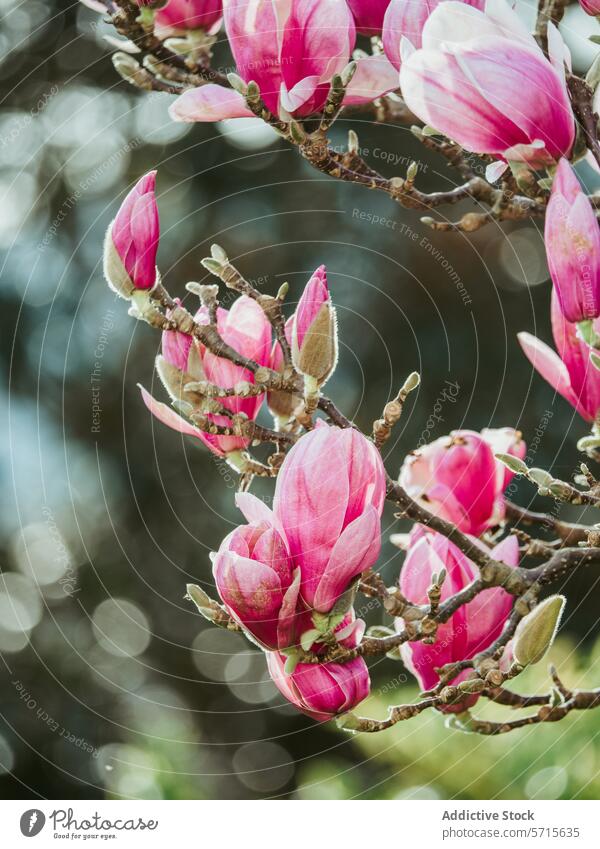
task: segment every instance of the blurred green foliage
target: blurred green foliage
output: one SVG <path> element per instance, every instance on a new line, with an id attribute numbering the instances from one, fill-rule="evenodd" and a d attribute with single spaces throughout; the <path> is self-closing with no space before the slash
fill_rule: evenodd
<path id="1" fill-rule="evenodd" d="M 600 794 L 600 724 L 594 710 L 571 714 L 565 721 L 526 728 L 496 737 L 487 737 L 448 730 L 440 712 L 428 711 L 381 734 L 359 735 L 357 741 L 365 759 L 374 759 L 387 765 L 387 776 L 380 784 L 366 789 L 360 780 L 360 769 L 344 771 L 342 764 L 329 763 L 301 769 L 299 794 L 302 798 L 485 799 L 597 799 Z M 573 640 L 562 638 L 556 642 L 546 660 L 527 670 L 511 682 L 510 690 L 524 694 L 547 692 L 551 683 L 546 669 L 549 659 L 555 664 L 562 679 L 570 687 L 595 688 L 600 677 L 600 641 L 584 652 Z M 358 712 L 362 715 L 383 717 L 388 705 L 418 699 L 418 689 L 406 686 L 391 692 L 375 691 Z M 489 719 L 515 718 L 535 712 L 535 708 L 515 711 L 481 700 L 472 710 L 473 715 Z"/>

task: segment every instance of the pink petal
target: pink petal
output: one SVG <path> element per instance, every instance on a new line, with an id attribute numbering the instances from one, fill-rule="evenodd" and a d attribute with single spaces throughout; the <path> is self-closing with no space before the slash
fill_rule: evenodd
<path id="1" fill-rule="evenodd" d="M 275 527 L 275 517 L 270 507 L 256 496 L 250 493 L 237 492 L 235 496 L 235 504 L 249 523 L 259 523 L 264 521 Z"/>
<path id="2" fill-rule="evenodd" d="M 532 335 L 526 332 L 522 332 L 518 334 L 519 342 L 525 354 L 532 365 L 549 384 L 573 406 L 587 420 L 592 421 L 593 417 L 583 411 L 572 388 L 569 373 L 566 366 L 554 351 L 547 345 Z"/>
<path id="3" fill-rule="evenodd" d="M 380 533 L 380 517 L 375 507 L 369 506 L 362 515 L 346 527 L 334 546 L 324 573 L 318 582 L 316 575 L 312 582 L 304 582 L 302 587 L 303 597 L 308 601 L 312 595 L 313 587 L 317 585 L 312 605 L 319 612 L 328 612 L 347 588 L 352 579 L 374 564 L 379 554 L 381 544 Z"/>
<path id="4" fill-rule="evenodd" d="M 214 84 L 207 84 L 184 92 L 169 106 L 169 114 L 172 120 L 183 122 L 211 122 L 244 117 L 253 117 L 253 113 L 248 109 L 241 94 L 233 90 Z"/>
<path id="5" fill-rule="evenodd" d="M 277 635 L 277 643 L 279 648 L 283 649 L 292 645 L 294 640 L 294 636 L 299 617 L 297 610 L 301 579 L 300 570 L 297 569 L 292 582 L 288 588 L 283 598 L 279 612 L 278 618 Z"/>
<path id="6" fill-rule="evenodd" d="M 348 87 L 344 102 L 349 105 L 369 102 L 399 88 L 400 83 L 398 72 L 385 55 L 374 55 L 357 59 L 357 69 Z"/>
<path id="7" fill-rule="evenodd" d="M 172 408 L 162 403 L 155 400 L 141 385 L 140 388 L 145 405 L 158 420 L 172 429 L 180 433 L 197 437 L 214 453 L 219 456 L 224 456 L 225 452 L 220 448 L 218 442 L 213 442 L 209 440 L 206 434 L 189 423 L 175 412 Z"/>

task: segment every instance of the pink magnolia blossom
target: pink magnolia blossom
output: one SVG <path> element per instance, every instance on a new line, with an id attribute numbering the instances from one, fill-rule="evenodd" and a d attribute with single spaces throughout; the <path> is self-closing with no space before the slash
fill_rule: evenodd
<path id="1" fill-rule="evenodd" d="M 284 525 L 278 514 L 274 513 L 265 503 L 250 493 L 237 493 L 236 504 L 251 526 L 266 526 L 274 528 L 286 544 L 287 551 L 291 553 L 291 547 L 284 531 Z M 359 643 L 364 631 L 365 625 L 364 621 L 355 617 L 352 607 L 341 621 L 333 629 L 339 642 L 347 648 L 353 648 Z M 315 629 L 312 617 L 315 608 L 301 594 L 298 599 L 297 617 L 295 624 L 295 631 L 298 641 L 304 632 Z M 312 565 L 309 557 L 304 557 L 302 552 L 296 556 L 291 555 L 294 570 L 299 569 L 301 581 L 303 572 L 312 575 Z M 331 599 L 330 608 L 347 589 L 350 578 L 340 575 L 329 576 L 339 581 L 334 589 L 335 597 Z M 310 650 L 319 654 L 323 648 L 318 637 Z M 351 559 L 357 555 L 350 549 L 346 555 Z M 347 541 L 351 546 L 353 541 L 348 535 Z M 276 484 L 276 494 L 279 483 L 279 477 Z"/>
<path id="2" fill-rule="evenodd" d="M 156 258 L 159 241 L 159 219 L 155 193 L 156 171 L 151 171 L 139 180 L 124 200 L 106 235 L 105 254 L 105 274 L 110 285 L 120 294 L 129 297 L 135 289 L 149 289 L 154 286 L 156 279 Z"/>
<path id="3" fill-rule="evenodd" d="M 302 437 L 286 456 L 277 479 L 274 502 L 274 515 L 287 540 L 291 556 L 301 572 L 301 595 L 307 605 L 322 613 L 329 612 L 351 581 L 376 561 L 380 548 L 380 521 L 386 490 L 385 473 L 381 459 L 374 445 L 355 429 L 341 429 L 319 422 L 315 429 Z"/>
<path id="4" fill-rule="evenodd" d="M 508 453 L 521 458 L 525 455 L 526 447 L 519 432 L 511 428 L 484 429 L 481 434 L 467 430 L 456 430 L 413 452 L 406 457 L 401 468 L 399 482 L 411 496 L 439 516 L 454 523 L 461 531 L 477 536 L 503 519 L 505 510 L 503 493 L 513 474 L 494 457 L 495 453 Z"/>
<path id="5" fill-rule="evenodd" d="M 600 410 L 600 371 L 591 363 L 590 356 L 593 350 L 578 334 L 576 325 L 568 322 L 563 315 L 556 294 L 553 289 L 551 304 L 552 330 L 558 354 L 543 342 L 525 331 L 517 335 L 525 354 L 533 366 L 550 385 L 571 404 L 584 420 L 591 422 L 595 420 Z M 600 333 L 600 319 L 595 319 L 594 324 L 595 333 Z"/>
<path id="6" fill-rule="evenodd" d="M 575 136 L 575 126 L 565 79 L 565 63 L 568 59 L 568 52 L 556 28 L 550 23 L 548 33 L 549 61 L 520 20 L 503 0 L 487 0 L 485 12 L 467 5 L 449 0 L 438 5 L 426 22 L 422 32 L 422 49 L 416 49 L 407 41 L 403 43 L 400 80 L 403 96 L 409 108 L 422 120 L 470 151 L 497 156 L 506 162 L 524 163 L 533 168 L 545 167 L 571 152 Z M 495 178 L 502 172 L 496 165 L 488 173 Z"/>
<path id="7" fill-rule="evenodd" d="M 438 627 L 435 642 L 429 646 L 420 641 L 404 643 L 400 650 L 404 664 L 414 674 L 423 690 L 429 690 L 437 685 L 439 677 L 435 669 L 452 662 L 470 659 L 486 648 L 499 637 L 512 607 L 513 597 L 499 586 L 483 591 L 467 604 L 462 606 L 444 623 Z M 442 586 L 441 601 L 445 600 L 464 588 L 479 576 L 478 569 L 451 541 L 439 534 L 418 529 L 400 574 L 400 590 L 407 599 L 416 604 L 428 603 L 427 589 L 431 583 L 432 575 L 445 568 L 447 576 Z M 518 566 L 519 552 L 517 538 L 511 535 L 491 550 L 491 555 L 512 567 Z M 477 701 L 478 695 L 468 695 L 461 704 L 442 708 L 449 712 L 463 711 Z M 469 671 L 465 670 L 449 683 L 455 685 L 469 676 Z M 402 627 L 404 623 L 400 619 L 397 626 Z"/>
<path id="8" fill-rule="evenodd" d="M 579 0 L 581 8 L 590 16 L 600 16 L 600 4 L 599 0 Z"/>
<path id="9" fill-rule="evenodd" d="M 294 644 L 299 585 L 298 580 L 294 581 L 293 565 L 284 540 L 275 528 L 266 521 L 239 527 L 226 537 L 213 559 L 213 573 L 219 593 L 232 617 L 249 632 L 264 647 L 272 649 L 284 649 Z"/>
<path id="10" fill-rule="evenodd" d="M 370 682 L 368 670 L 363 658 L 359 657 L 342 664 L 331 663 L 319 664 L 299 663 L 291 675 L 286 675 L 284 671 L 285 659 L 279 653 L 267 652 L 267 662 L 270 675 L 282 695 L 297 708 L 317 721 L 326 721 L 353 708 L 368 696 L 370 689 Z"/>
<path id="11" fill-rule="evenodd" d="M 167 5 L 158 10 L 155 16 L 155 23 L 161 30 L 180 30 L 201 29 L 208 31 L 221 21 L 222 15 L 222 0 L 169 0 Z"/>
<path id="12" fill-rule="evenodd" d="M 561 309 L 567 321 L 577 322 L 598 317 L 600 313 L 600 232 L 594 211 L 567 159 L 561 159 L 557 169 L 547 210 L 545 225 L 545 240 L 549 269 Z"/>
<path id="13" fill-rule="evenodd" d="M 262 309 L 256 301 L 246 296 L 240 296 L 229 311 L 219 307 L 217 313 L 217 329 L 222 338 L 240 354 L 265 366 L 269 364 L 271 344 L 271 327 Z M 202 345 L 183 338 L 184 334 L 168 331 L 163 338 L 163 357 L 178 369 L 185 365 L 186 353 L 188 358 L 192 352 L 198 357 L 201 374 L 193 375 L 198 379 L 204 379 L 223 388 L 233 388 L 239 381 L 254 382 L 254 375 L 248 370 L 214 354 Z M 218 456 L 232 455 L 246 448 L 249 442 L 246 438 L 234 436 L 223 436 L 205 433 L 185 420 L 169 407 L 157 401 L 142 388 L 143 399 L 150 411 L 162 422 L 173 429 L 185 434 L 196 436 Z M 244 413 L 251 421 L 256 419 L 264 399 L 263 394 L 253 397 L 242 398 L 236 396 L 221 399 L 222 405 L 233 413 Z M 208 419 L 217 425 L 227 426 L 231 421 L 224 415 L 210 413 Z M 194 319 L 201 324 L 209 323 L 207 308 L 200 308 Z"/>
<path id="14" fill-rule="evenodd" d="M 372 36 L 381 34 L 386 10 L 390 4 L 390 0 L 346 0 L 352 12 L 358 32 Z"/>
<path id="15" fill-rule="evenodd" d="M 328 290 L 326 269 L 323 264 L 315 272 L 307 284 L 304 290 L 293 318 L 292 331 L 292 357 L 294 365 L 298 371 L 315 379 L 321 384 L 328 378 L 335 367 L 337 356 L 337 327 L 335 313 Z"/>
<path id="16" fill-rule="evenodd" d="M 388 5 L 384 20 L 382 37 L 384 50 L 388 58 L 395 68 L 399 69 L 401 64 L 401 43 L 403 36 L 416 48 L 422 48 L 422 32 L 427 19 L 442 0 L 391 0 Z M 466 3 L 478 9 L 483 10 L 486 0 L 462 0 Z"/>
<path id="17" fill-rule="evenodd" d="M 333 75 L 340 73 L 350 63 L 356 35 L 354 20 L 345 0 L 277 0 L 224 0 L 224 22 L 238 74 L 245 83 L 256 82 L 260 88 L 262 99 L 271 112 L 285 119 L 289 114 L 299 119 L 320 111 L 325 103 Z M 171 105 L 170 114 L 175 121 L 210 121 L 253 116 L 240 93 L 210 83 L 185 92 Z M 358 58 L 356 72 L 348 87 L 345 100 L 348 104 L 368 102 L 398 87 L 397 74 L 384 55 Z"/>

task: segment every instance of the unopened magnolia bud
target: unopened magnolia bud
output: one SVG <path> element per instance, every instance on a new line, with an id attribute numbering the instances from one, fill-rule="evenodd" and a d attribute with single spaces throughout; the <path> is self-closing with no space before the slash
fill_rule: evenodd
<path id="1" fill-rule="evenodd" d="M 498 669 L 491 669 L 486 675 L 485 680 L 488 685 L 494 687 L 499 687 L 503 683 L 504 677 L 503 673 Z"/>
<path id="2" fill-rule="evenodd" d="M 358 152 L 359 148 L 359 141 L 357 133 L 353 130 L 348 131 L 348 152 L 354 154 Z"/>
<path id="3" fill-rule="evenodd" d="M 417 175 L 418 171 L 418 162 L 412 161 L 408 167 L 406 177 L 407 181 L 412 182 L 414 181 Z"/>
<path id="4" fill-rule="evenodd" d="M 260 88 L 258 84 L 254 81 L 250 81 L 247 85 L 246 90 L 246 97 L 248 101 L 256 100 L 260 99 Z"/>
<path id="5" fill-rule="evenodd" d="M 159 238 L 159 227 L 158 210 L 154 191 L 156 172 L 152 171 L 140 179 L 124 200 L 114 220 L 108 228 L 105 239 L 103 264 L 105 277 L 110 287 L 123 298 L 130 299 L 136 290 L 149 290 L 155 285 L 157 278 L 156 260 Z"/>
<path id="6" fill-rule="evenodd" d="M 105 236 L 103 258 L 103 268 L 104 276 L 111 289 L 117 294 L 123 298 L 129 300 L 132 296 L 135 290 L 133 283 L 126 271 L 120 256 L 115 247 L 112 237 L 112 224 L 108 229 Z"/>
<path id="7" fill-rule="evenodd" d="M 228 263 L 228 257 L 224 249 L 217 244 L 213 244 L 211 247 L 211 254 L 214 260 L 222 264 Z"/>
<path id="8" fill-rule="evenodd" d="M 220 262 L 212 258 L 203 258 L 201 261 L 202 266 L 212 274 L 219 277 L 223 264 Z"/>
<path id="9" fill-rule="evenodd" d="M 195 605 L 201 615 L 209 621 L 215 624 L 222 624 L 224 613 L 218 604 L 212 599 L 197 585 L 188 584 L 186 588 L 187 592 L 187 596 Z"/>
<path id="10" fill-rule="evenodd" d="M 528 473 L 528 466 L 519 458 L 510 454 L 498 453 L 494 456 L 513 473 L 523 475 Z"/>
<path id="11" fill-rule="evenodd" d="M 460 695 L 458 688 L 454 686 L 445 686 L 441 691 L 439 695 L 441 701 L 445 704 L 450 704 L 457 701 Z"/>
<path id="12" fill-rule="evenodd" d="M 554 497 L 558 499 L 564 500 L 568 500 L 571 496 L 572 492 L 571 488 L 563 482 L 554 480 L 548 487 L 550 494 Z"/>
<path id="13" fill-rule="evenodd" d="M 232 88 L 237 92 L 243 96 L 245 96 L 247 92 L 247 86 L 240 76 L 234 73 L 227 74 L 227 78 Z"/>
<path id="14" fill-rule="evenodd" d="M 458 685 L 458 690 L 463 693 L 472 694 L 477 694 L 483 691 L 486 687 L 486 682 L 479 678 L 473 678 L 460 682 Z"/>
<path id="15" fill-rule="evenodd" d="M 520 622 L 517 628 L 513 642 L 513 654 L 516 662 L 524 667 L 539 662 L 551 646 L 558 628 L 566 599 L 560 595 L 555 595 L 544 600 Z"/>
<path id="16" fill-rule="evenodd" d="M 546 488 L 555 480 L 550 473 L 543 469 L 537 468 L 530 468 L 528 475 L 529 479 L 539 486 Z"/>
<path id="17" fill-rule="evenodd" d="M 357 64 L 355 61 L 351 61 L 341 72 L 341 80 L 344 87 L 347 87 L 353 78 L 356 72 L 357 68 Z"/>
<path id="18" fill-rule="evenodd" d="M 299 145 L 303 145 L 307 141 L 307 136 L 302 127 L 297 121 L 290 120 L 289 125 L 289 129 L 291 137 L 294 142 Z"/>
<path id="19" fill-rule="evenodd" d="M 420 384 L 420 375 L 416 372 L 412 372 L 406 379 L 400 391 L 400 396 L 404 398 L 410 393 L 416 389 Z"/>
<path id="20" fill-rule="evenodd" d="M 136 80 L 143 72 L 138 61 L 130 55 L 121 51 L 117 51 L 112 57 L 113 66 L 119 75 L 125 80 L 135 84 Z"/>
<path id="21" fill-rule="evenodd" d="M 160 379 L 172 399 L 186 400 L 185 393 L 186 378 L 185 374 L 163 356 L 159 355 L 156 359 L 156 369 Z"/>
<path id="22" fill-rule="evenodd" d="M 335 312 L 329 296 L 325 266 L 321 266 L 315 273 L 305 288 L 294 317 L 292 332 L 292 357 L 295 368 L 306 377 L 314 379 L 319 385 L 323 384 L 334 370 L 337 359 L 337 325 Z"/>

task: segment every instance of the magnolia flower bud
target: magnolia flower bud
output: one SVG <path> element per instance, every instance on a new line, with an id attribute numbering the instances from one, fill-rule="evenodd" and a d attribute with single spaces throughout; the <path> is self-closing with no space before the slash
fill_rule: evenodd
<path id="1" fill-rule="evenodd" d="M 600 16 L 600 2 L 597 0 L 579 0 L 581 7 L 585 13 L 591 16 Z"/>
<path id="2" fill-rule="evenodd" d="M 104 273 L 109 286 L 120 296 L 127 299 L 132 297 L 136 289 L 149 290 L 155 285 L 157 275 L 156 266 L 156 257 L 159 240 L 159 220 L 155 194 L 156 171 L 151 171 L 140 179 L 124 200 L 114 220 L 108 228 L 105 240 L 104 255 Z"/>
<path id="3" fill-rule="evenodd" d="M 600 232 L 593 207 L 583 191 L 573 170 L 567 160 L 563 158 L 558 165 L 547 210 L 545 226 L 545 242 L 549 269 L 563 315 L 568 322 L 579 322 L 600 317 Z"/>
<path id="4" fill-rule="evenodd" d="M 334 77 L 341 74 L 351 61 L 356 39 L 356 27 L 347 0 L 286 0 L 282 2 L 228 0 L 223 5 L 224 26 L 236 68 L 231 90 L 211 83 L 186 90 L 173 105 L 170 113 L 176 121 L 215 121 L 252 116 L 259 98 L 271 113 L 287 123 L 321 112 L 326 104 Z M 372 101 L 398 88 L 398 74 L 386 57 L 380 54 L 356 58 L 356 72 L 348 85 L 344 99 L 345 105 Z M 297 123 L 290 128 L 296 138 L 304 137 L 302 127 Z"/>
<path id="5" fill-rule="evenodd" d="M 517 663 L 524 667 L 539 662 L 550 648 L 559 625 L 566 599 L 560 595 L 555 595 L 544 600 L 520 622 L 517 628 L 513 642 L 513 655 Z"/>
<path id="6" fill-rule="evenodd" d="M 193 30 L 197 29 L 210 30 L 219 22 L 222 16 L 222 0 L 169 0 L 169 2 L 161 4 L 162 8 L 156 14 L 156 24 L 161 30 L 176 31 Z"/>
<path id="7" fill-rule="evenodd" d="M 337 359 L 337 325 L 335 312 L 328 292 L 326 270 L 325 266 L 320 266 L 306 285 L 295 314 L 292 330 L 292 357 L 294 365 L 299 372 L 323 384 L 334 370 Z"/>
<path id="8" fill-rule="evenodd" d="M 505 506 L 503 493 L 514 472 L 528 468 L 519 461 L 525 455 L 526 447 L 519 433 L 511 428 L 485 429 L 481 434 L 467 430 L 458 430 L 418 449 L 406 457 L 400 472 L 399 481 L 411 497 L 422 501 L 429 510 L 456 524 L 461 531 L 479 536 L 486 529 L 498 524 L 504 518 Z M 499 454 L 501 461 L 495 460 Z"/>
<path id="9" fill-rule="evenodd" d="M 284 697 L 301 711 L 318 721 L 326 721 L 349 711 L 362 701 L 369 695 L 370 685 L 369 673 L 363 658 L 359 657 L 342 664 L 331 663 L 315 664 L 298 663 L 290 672 L 286 671 L 284 660 L 281 655 L 273 652 L 266 652 L 267 664 L 272 680 Z"/>
<path id="10" fill-rule="evenodd" d="M 299 574 L 295 578 L 292 562 L 287 551 L 285 541 L 276 529 L 265 520 L 236 528 L 223 542 L 213 558 L 213 573 L 219 593 L 232 617 L 263 646 L 272 649 L 285 648 L 291 645 L 294 637 L 295 613 L 299 587 Z"/>
<path id="11" fill-rule="evenodd" d="M 499 159 L 488 172 L 491 179 L 496 179 L 509 162 L 517 162 L 534 169 L 547 167 L 562 156 L 570 156 L 575 138 L 575 125 L 565 78 L 564 63 L 565 48 L 559 34 L 551 27 L 552 61 L 548 59 L 515 13 L 504 3 L 487 3 L 484 11 L 456 2 L 440 2 L 425 22 L 421 35 L 421 50 L 405 38 L 399 51 L 392 40 L 391 61 L 400 61 L 400 86 L 407 106 L 424 123 L 432 126 L 467 150 L 480 154 L 489 154 Z"/>
<path id="12" fill-rule="evenodd" d="M 385 498 L 385 472 L 381 458 L 374 445 L 354 428 L 340 429 L 319 421 L 313 430 L 302 436 L 286 456 L 278 475 L 274 501 L 274 514 L 287 539 L 289 552 L 302 574 L 301 595 L 306 604 L 316 612 L 329 614 L 354 579 L 376 562 L 380 548 L 381 526 L 380 519 Z"/>
<path id="13" fill-rule="evenodd" d="M 200 344 L 194 344 L 189 334 L 170 330 L 163 333 L 162 358 L 158 363 L 159 374 L 171 396 L 177 399 L 189 400 L 188 391 L 184 391 L 188 378 L 206 381 L 224 389 L 233 388 L 241 383 L 254 384 L 254 377 L 251 372 L 218 356 Z M 266 366 L 270 362 L 271 327 L 263 311 L 256 301 L 246 296 L 237 299 L 229 311 L 219 307 L 217 311 L 217 328 L 222 339 L 244 356 Z M 147 392 L 142 391 L 144 402 L 153 414 L 165 424 L 178 432 L 196 436 L 218 456 L 233 456 L 249 447 L 249 438 L 238 435 L 219 435 L 203 431 L 189 424 L 173 411 L 153 399 Z M 258 415 L 265 396 L 261 393 L 244 396 L 233 395 L 220 399 L 220 404 L 235 415 L 243 415 L 254 421 Z M 218 426 L 229 426 L 231 419 L 208 409 L 209 422 Z M 202 306 L 195 315 L 196 324 L 205 324 L 209 322 L 208 308 Z"/>
<path id="14" fill-rule="evenodd" d="M 502 587 L 494 587 L 483 591 L 474 599 L 463 606 L 446 621 L 438 626 L 433 644 L 427 645 L 422 640 L 405 642 L 399 649 L 406 667 L 417 677 L 422 690 L 430 690 L 439 684 L 438 668 L 472 658 L 486 649 L 499 637 L 510 613 L 513 599 Z M 412 543 L 400 574 L 400 592 L 414 604 L 423 604 L 429 601 L 427 591 L 434 578 L 439 582 L 444 570 L 447 574 L 441 586 L 440 601 L 446 600 L 476 580 L 478 573 L 477 567 L 449 540 L 439 534 L 416 529 L 411 533 Z M 469 670 L 462 670 L 448 681 L 453 690 L 466 696 L 453 700 L 442 708 L 443 712 L 458 712 L 474 705 L 485 684 L 480 678 L 470 678 Z M 513 568 L 517 567 L 519 556 L 518 542 L 515 537 L 508 537 L 489 552 L 491 556 L 501 560 Z M 399 629 L 407 627 L 407 616 L 397 621 Z"/>

